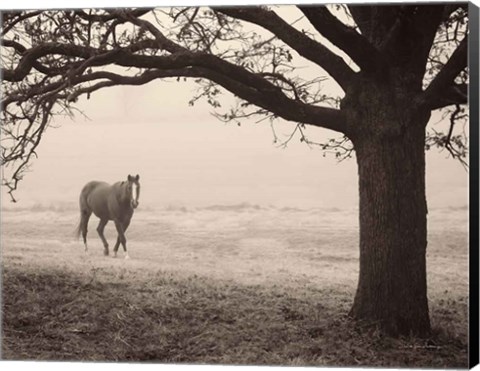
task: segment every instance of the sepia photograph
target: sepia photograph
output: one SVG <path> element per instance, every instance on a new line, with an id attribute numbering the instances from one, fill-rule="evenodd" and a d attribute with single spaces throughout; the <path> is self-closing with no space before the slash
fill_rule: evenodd
<path id="1" fill-rule="evenodd" d="M 14 8 L 17 4 L 2 5 L 0 55 L 1 79 L 1 361 L 107 362 L 170 365 L 409 368 L 464 369 L 478 364 L 478 259 L 478 6 L 468 2 L 327 3 L 319 2 L 274 3 L 192 2 L 181 3 L 87 5 Z"/>

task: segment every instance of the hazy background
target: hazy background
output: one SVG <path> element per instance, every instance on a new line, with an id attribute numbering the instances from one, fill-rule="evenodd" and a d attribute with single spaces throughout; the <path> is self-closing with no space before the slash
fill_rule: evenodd
<path id="1" fill-rule="evenodd" d="M 221 123 L 210 114 L 211 108 L 201 101 L 191 108 L 188 103 L 194 94 L 194 83 L 171 80 L 156 81 L 139 87 L 116 87 L 95 92 L 89 100 L 82 96 L 77 106 L 88 116 L 89 121 L 79 114 L 74 120 L 57 118 L 54 124 L 58 128 L 50 128 L 44 137 L 38 151 L 39 158 L 33 162 L 32 172 L 26 175 L 16 194 L 19 204 L 12 205 L 2 189 L 3 208 L 21 208 L 35 206 L 49 207 L 56 205 L 76 207 L 79 193 L 84 184 L 91 180 L 103 180 L 110 182 L 126 179 L 128 174 L 140 174 L 142 187 L 140 208 L 189 207 L 249 203 L 262 206 L 353 209 L 358 207 L 357 167 L 354 158 L 340 163 L 332 155 L 325 157 L 319 148 L 312 149 L 295 137 L 285 149 L 274 143 L 269 120 L 256 124 L 254 120 L 239 125 Z M 427 196 L 430 210 L 437 208 L 466 208 L 467 200 L 468 175 L 458 162 L 448 159 L 447 152 L 431 151 L 427 152 Z M 294 54 L 294 64 L 299 67 L 295 72 L 307 79 L 326 75 L 322 69 Z M 306 20 L 298 21 L 302 15 L 295 7 L 276 8 L 282 17 L 301 29 L 317 34 Z M 340 135 L 334 132 L 308 126 L 306 133 L 309 139 L 321 142 Z M 296 124 L 280 121 L 274 126 L 280 140 L 289 136 Z M 336 83 L 324 82 L 323 93 L 335 96 L 342 93 Z M 226 112 L 233 100 L 228 92 L 222 108 Z M 437 122 L 440 118 L 437 114 L 432 116 L 432 122 Z M 265 30 L 255 29 L 261 35 Z"/>
<path id="2" fill-rule="evenodd" d="M 122 87 L 98 92 L 89 100 L 83 99 L 79 105 L 90 119 L 77 115 L 74 122 L 68 119 L 56 120 L 55 127 L 48 130 L 38 150 L 39 158 L 33 162 L 32 171 L 25 176 L 16 195 L 19 201 L 15 206 L 2 189 L 3 208 L 62 205 L 76 207 L 79 192 L 84 184 L 91 180 L 103 180 L 110 182 L 126 179 L 128 174 L 140 174 L 142 187 L 140 207 L 201 207 L 212 205 L 248 203 L 266 206 L 310 208 L 315 207 L 354 209 L 358 207 L 357 170 L 354 158 L 339 163 L 332 155 L 324 157 L 320 149 L 312 149 L 295 138 L 284 149 L 273 143 L 272 131 L 268 120 L 262 123 L 246 122 L 241 126 L 221 123 L 209 114 L 211 108 L 202 103 L 190 108 L 188 101 L 192 95 L 192 84 L 158 81 L 142 87 Z M 468 203 L 468 174 L 457 162 L 447 158 L 447 153 L 432 150 L 427 153 L 427 193 L 429 208 L 465 208 Z M 334 132 L 311 127 L 306 133 L 317 140 L 338 136 Z M 280 122 L 276 125 L 277 135 L 286 137 L 294 127 L 292 123 Z"/>

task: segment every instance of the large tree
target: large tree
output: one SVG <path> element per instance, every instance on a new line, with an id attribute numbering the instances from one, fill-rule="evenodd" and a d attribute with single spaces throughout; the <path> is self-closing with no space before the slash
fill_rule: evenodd
<path id="1" fill-rule="evenodd" d="M 358 287 L 350 314 L 354 318 L 376 324 L 391 334 L 428 334 L 430 330 L 426 277 L 427 209 L 425 190 L 425 149 L 433 145 L 442 146 L 463 162 L 467 151 L 461 134 L 456 134 L 455 125 L 463 117 L 467 96 L 468 6 L 459 2 L 447 4 L 360 6 L 236 7 L 210 8 L 126 9 L 6 12 L 2 16 L 2 160 L 10 175 L 2 180 L 12 195 L 53 116 L 73 113 L 78 101 L 100 89 L 121 85 L 141 85 L 157 79 L 183 78 L 196 80 L 200 89 L 190 102 L 204 98 L 216 109 L 219 119 L 233 121 L 261 116 L 274 120 L 280 118 L 293 122 L 292 131 L 308 144 L 312 142 L 306 134 L 310 127 L 327 128 L 342 135 L 326 143 L 320 143 L 324 150 L 334 149 L 341 156 L 349 156 L 354 151 L 358 166 L 360 205 L 360 269 Z M 427 128 L 432 111 L 442 109 L 451 120 L 445 132 Z M 238 103 L 222 113 L 222 94 L 229 91 L 238 99 Z"/>

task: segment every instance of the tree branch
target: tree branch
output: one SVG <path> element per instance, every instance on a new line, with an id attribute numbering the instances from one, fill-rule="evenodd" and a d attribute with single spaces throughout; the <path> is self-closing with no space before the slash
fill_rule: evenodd
<path id="1" fill-rule="evenodd" d="M 68 44 L 63 44 L 52 42 L 35 46 L 23 52 L 23 56 L 14 70 L 6 69 L 3 70 L 3 79 L 7 81 L 16 82 L 20 81 L 27 76 L 38 59 L 49 54 L 61 54 L 75 57 L 88 58 L 94 56 L 97 52 L 96 48 L 84 47 Z"/>
<path id="2" fill-rule="evenodd" d="M 116 19 L 118 14 L 116 14 L 117 10 L 110 9 L 108 10 L 110 14 L 101 15 L 99 14 L 88 14 L 82 10 L 78 10 L 74 11 L 74 14 L 85 20 L 93 22 L 107 22 Z M 136 17 L 140 17 L 146 14 L 155 8 L 141 8 L 139 9 L 127 10 L 123 10 L 123 12 L 129 12 L 132 16 Z"/>
<path id="3" fill-rule="evenodd" d="M 432 110 L 438 109 L 452 105 L 467 104 L 468 102 L 468 91 L 469 87 L 468 84 L 455 84 L 445 89 L 444 89 L 437 95 L 432 97 L 428 102 L 428 108 Z"/>
<path id="4" fill-rule="evenodd" d="M 381 6 L 374 6 L 370 4 L 361 5 L 349 4 L 348 8 L 356 24 L 360 30 L 362 35 L 368 39 L 373 45 L 380 45 L 375 35 L 378 28 L 381 23 L 391 20 L 392 7 L 383 5 Z M 390 27 L 394 24 L 391 21 Z M 383 34 L 384 38 L 387 35 Z"/>
<path id="5" fill-rule="evenodd" d="M 468 57 L 468 34 L 462 40 L 445 65 L 438 73 L 423 94 L 423 100 L 426 105 L 429 105 L 436 101 L 438 97 L 443 95 L 443 90 L 450 90 L 450 87 L 454 86 L 455 79 L 460 73 L 463 70 L 467 67 Z"/>
<path id="6" fill-rule="evenodd" d="M 295 122 L 300 122 L 314 126 L 321 127 L 344 133 L 346 129 L 344 113 L 339 110 L 325 107 L 309 105 L 297 100 L 293 100 L 287 97 L 283 93 L 277 94 L 273 93 L 267 94 L 256 91 L 238 81 L 233 80 L 224 75 L 219 75 L 212 71 L 205 72 L 205 77 L 219 84 L 239 97 L 260 107 L 269 110 L 275 115 L 279 116 L 287 120 Z"/>
<path id="7" fill-rule="evenodd" d="M 118 10 L 110 10 L 111 14 L 116 16 L 123 20 L 128 21 L 150 32 L 154 36 L 158 46 L 162 49 L 169 51 L 170 53 L 187 52 L 189 49 L 184 48 L 166 37 L 151 23 L 149 21 L 138 19 L 138 17 L 132 12 L 129 13 L 124 11 Z"/>
<path id="8" fill-rule="evenodd" d="M 84 58 L 84 62 L 71 71 L 68 78 L 72 86 L 75 81 L 85 81 L 92 80 L 88 77 L 76 78 L 79 73 L 83 73 L 88 66 L 97 66 L 111 63 L 126 67 L 181 71 L 181 76 L 190 76 L 204 77 L 214 81 L 241 98 L 247 100 L 288 120 L 300 121 L 317 126 L 321 126 L 338 131 L 343 132 L 344 124 L 339 111 L 334 109 L 309 105 L 288 98 L 281 89 L 264 78 L 259 74 L 252 73 L 241 67 L 223 60 L 218 57 L 204 53 L 181 52 L 165 56 L 150 56 L 133 54 L 132 51 L 151 45 L 152 40 L 144 40 L 128 48 L 110 50 L 102 53 L 98 48 L 57 43 L 49 43 L 35 47 L 25 52 L 17 68 L 13 71 L 4 70 L 4 78 L 8 81 L 17 81 L 28 74 L 36 58 L 50 54 L 59 54 Z M 111 82 L 97 85 L 96 88 L 112 86 Z M 55 82 L 56 89 L 61 88 L 63 83 Z M 166 77 L 165 72 L 159 72 L 158 77 Z M 131 79 L 129 85 L 135 80 Z M 193 69 L 189 73 L 188 69 Z"/>
<path id="9" fill-rule="evenodd" d="M 53 76 L 65 72 L 68 68 L 58 68 L 54 69 L 43 65 L 35 59 L 36 60 L 32 60 L 31 67 L 32 67 L 39 72 L 45 75 Z M 22 55 L 27 52 L 27 48 L 21 44 L 15 41 L 2 39 L 0 43 L 3 47 L 9 47 L 14 49 L 18 54 Z M 8 79 L 4 77 L 5 81 Z M 5 73 L 5 70 L 2 71 Z"/>
<path id="10" fill-rule="evenodd" d="M 388 56 L 390 64 L 399 65 L 406 70 L 415 73 L 419 84 L 425 73 L 426 63 L 434 40 L 444 15 L 445 7 L 440 4 L 419 4 L 415 5 L 408 5 L 397 7 L 394 26 L 388 26 L 388 37 L 384 38 L 381 44 L 381 48 Z"/>
<path id="11" fill-rule="evenodd" d="M 344 91 L 351 82 L 355 75 L 354 71 L 347 65 L 343 59 L 335 54 L 327 48 L 291 26 L 275 13 L 260 7 L 251 8 L 241 8 L 237 7 L 233 8 L 214 7 L 213 9 L 231 17 L 253 23 L 262 27 L 271 32 L 297 52 L 302 56 L 317 64 L 336 80 Z"/>
<path id="12" fill-rule="evenodd" d="M 1 35 L 5 35 L 8 32 L 17 24 L 22 21 L 35 16 L 39 15 L 43 11 L 31 11 L 33 12 L 28 12 L 24 14 L 19 14 L 17 18 L 12 21 L 8 25 L 4 26 L 6 15 L 7 17 L 8 12 L 3 12 L 3 17 L 4 19 L 2 23 L 2 29 L 0 33 Z"/>
<path id="13" fill-rule="evenodd" d="M 385 67 L 384 59 L 380 52 L 363 36 L 357 32 L 352 28 L 347 26 L 341 22 L 324 6 L 297 6 L 304 14 L 317 31 L 338 47 L 348 54 L 353 60 L 363 71 L 370 72 L 377 72 Z"/>
<path id="14" fill-rule="evenodd" d="M 16 146 L 21 148 L 19 149 L 21 154 L 19 158 L 21 162 L 12 175 L 10 180 L 3 178 L 1 183 L 9 189 L 8 193 L 10 196 L 12 202 L 17 202 L 13 195 L 18 186 L 19 181 L 23 178 L 24 173 L 28 167 L 31 157 L 36 155 L 36 149 L 38 146 L 44 133 L 50 118 L 51 111 L 55 103 L 53 99 L 42 103 L 41 106 L 36 107 L 34 117 L 29 118 L 30 124 L 27 128 L 25 133 L 18 139 L 20 139 Z M 29 135 L 27 133 L 32 126 L 41 107 L 42 113 L 42 118 L 35 132 Z M 4 153 L 2 150 L 2 163 L 6 163 Z M 28 145 L 31 147 L 27 149 Z"/>

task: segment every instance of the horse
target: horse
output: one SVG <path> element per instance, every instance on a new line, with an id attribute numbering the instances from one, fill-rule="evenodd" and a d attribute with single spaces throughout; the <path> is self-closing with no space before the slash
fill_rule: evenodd
<path id="1" fill-rule="evenodd" d="M 127 181 L 120 181 L 111 185 L 105 182 L 97 181 L 88 182 L 83 188 L 80 194 L 79 201 L 81 219 L 76 231 L 77 239 L 82 235 L 85 248 L 85 253 L 88 253 L 87 236 L 88 226 L 88 222 L 93 212 L 100 220 L 97 229 L 99 236 L 103 243 L 105 256 L 109 256 L 109 246 L 104 234 L 104 229 L 110 219 L 114 222 L 118 235 L 113 251 L 116 258 L 119 246 L 121 243 L 125 253 L 125 259 L 130 259 L 127 250 L 125 233 L 129 225 L 135 209 L 138 207 L 140 191 L 139 174 L 135 176 L 128 175 Z"/>

